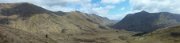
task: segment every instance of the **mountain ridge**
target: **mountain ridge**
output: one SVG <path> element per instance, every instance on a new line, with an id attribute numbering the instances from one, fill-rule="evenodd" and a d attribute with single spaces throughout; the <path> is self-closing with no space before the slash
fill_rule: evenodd
<path id="1" fill-rule="evenodd" d="M 113 26 L 114 28 L 119 29 L 123 29 L 131 31 L 147 32 L 151 32 L 159 28 L 163 28 L 169 26 L 179 24 L 180 22 L 178 18 L 180 18 L 180 15 L 176 14 L 169 13 L 167 12 L 153 13 L 149 13 L 145 11 L 141 11 L 143 12 L 140 12 L 132 14 L 127 15 L 126 17 L 119 22 Z"/>

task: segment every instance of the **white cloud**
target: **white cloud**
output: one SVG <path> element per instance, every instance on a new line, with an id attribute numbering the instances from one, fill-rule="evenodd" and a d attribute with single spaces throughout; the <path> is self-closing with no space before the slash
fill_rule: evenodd
<path id="1" fill-rule="evenodd" d="M 119 20 L 123 19 L 126 15 L 127 14 L 116 14 L 112 15 L 107 15 L 103 17 L 106 17 L 112 20 Z"/>
<path id="2" fill-rule="evenodd" d="M 128 11 L 124 13 L 119 14 L 107 15 L 103 17 L 106 17 L 113 20 L 122 20 L 125 16 L 129 14 L 133 14 L 141 11 L 142 10 L 135 10 L 131 11 Z"/>
<path id="3" fill-rule="evenodd" d="M 92 4 L 90 2 L 91 2 L 91 0 L 0 0 L 0 3 L 17 3 L 17 2 L 28 2 L 28 3 L 31 3 L 43 7 L 44 8 L 52 11 L 58 11 L 61 10 L 61 11 L 73 11 L 76 10 L 76 8 L 70 8 L 70 7 L 76 7 L 77 5 L 79 5 L 78 7 L 89 7 Z M 69 6 L 70 6 L 70 7 Z"/>
<path id="4" fill-rule="evenodd" d="M 126 0 L 101 0 L 101 3 L 110 4 L 116 4 L 124 1 Z"/>
<path id="5" fill-rule="evenodd" d="M 125 10 L 127 8 L 123 7 L 119 10 Z"/>
<path id="6" fill-rule="evenodd" d="M 167 12 L 176 13 L 180 13 L 178 9 L 180 9 L 180 2 L 179 4 L 180 0 L 130 0 L 130 4 L 132 5 L 134 11 L 135 10 L 146 10 L 144 11 L 153 12 L 151 13 L 156 12 Z"/>
<path id="7" fill-rule="evenodd" d="M 48 10 L 55 11 L 61 11 L 66 12 L 75 11 L 77 9 L 65 7 L 59 6 L 54 6 L 50 7 L 45 7 L 48 8 L 52 8 Z"/>
<path id="8" fill-rule="evenodd" d="M 109 11 L 114 8 L 115 8 L 115 6 L 107 5 L 109 6 L 101 7 L 94 8 L 91 10 L 95 11 L 92 13 L 99 14 L 101 16 L 108 15 Z"/>

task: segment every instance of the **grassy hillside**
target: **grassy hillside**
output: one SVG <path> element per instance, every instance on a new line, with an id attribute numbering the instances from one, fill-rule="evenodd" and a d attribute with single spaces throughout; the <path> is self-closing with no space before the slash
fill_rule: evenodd
<path id="1" fill-rule="evenodd" d="M 121 42 L 123 43 L 127 43 L 126 38 L 129 38 L 133 33 L 125 31 L 110 29 L 107 25 L 112 23 L 109 22 L 111 21 L 106 18 L 95 15 L 90 15 L 76 11 L 70 12 L 56 12 L 48 11 L 40 7 L 33 5 L 34 4 L 24 3 L 3 3 L 5 4 L 0 4 L 0 6 L 2 6 L 5 8 L 0 9 L 3 12 L 0 12 L 0 24 L 1 24 L 3 28 L 0 28 L 2 30 L 3 30 L 0 34 L 0 39 L 2 43 L 117 43 Z"/>
<path id="2" fill-rule="evenodd" d="M 160 29 L 151 33 L 145 35 L 140 37 L 138 37 L 134 40 L 130 41 L 136 43 L 180 43 L 180 26 L 174 26 L 172 27 L 171 27 Z"/>

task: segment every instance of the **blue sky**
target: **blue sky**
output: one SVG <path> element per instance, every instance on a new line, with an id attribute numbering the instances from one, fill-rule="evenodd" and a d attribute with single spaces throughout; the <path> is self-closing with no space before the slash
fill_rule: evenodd
<path id="1" fill-rule="evenodd" d="M 126 0 L 120 1 L 116 3 L 114 3 L 113 1 L 111 2 L 112 1 L 108 2 L 105 3 L 105 1 L 103 4 L 102 0 L 93 0 L 92 3 L 95 4 L 99 4 L 98 8 L 99 7 L 104 7 L 109 6 L 113 6 L 113 8 L 109 9 L 108 9 L 107 13 L 103 14 L 104 13 L 100 14 L 102 13 L 97 13 L 101 16 L 102 16 L 112 19 L 117 20 L 121 19 L 125 16 L 125 12 L 126 13 L 132 9 L 132 8 L 129 4 L 129 0 Z M 116 17 L 117 16 L 119 17 Z"/>
<path id="2" fill-rule="evenodd" d="M 180 14 L 180 4 L 180 0 L 0 0 L 0 3 L 13 3 L 26 2 L 34 4 L 49 10 L 54 11 L 62 11 L 66 12 L 77 11 L 75 10 L 90 14 L 96 14 L 100 16 L 106 17 L 113 20 L 120 20 L 128 14 L 133 13 L 139 12 L 143 10 L 144 10 L 151 13 L 160 12 L 167 12 L 176 13 Z"/>

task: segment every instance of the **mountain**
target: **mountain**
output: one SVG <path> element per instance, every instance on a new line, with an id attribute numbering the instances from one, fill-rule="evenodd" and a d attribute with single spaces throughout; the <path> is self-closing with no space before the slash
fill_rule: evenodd
<path id="1" fill-rule="evenodd" d="M 127 41 L 123 40 L 125 38 L 119 38 L 120 36 L 123 37 L 130 37 L 133 33 L 122 30 L 116 30 L 109 27 L 109 25 L 113 25 L 112 20 L 110 20 L 106 18 L 98 16 L 94 14 L 88 14 L 77 11 L 67 12 L 58 11 L 56 12 L 49 11 L 45 9 L 35 5 L 28 3 L 0 3 L 0 39 L 0 43 L 116 43 L 120 42 L 127 43 L 125 42 Z"/>
<path id="2" fill-rule="evenodd" d="M 180 24 L 180 15 L 178 14 L 174 14 L 166 12 L 153 13 L 149 13 L 145 11 L 141 11 L 143 12 L 139 12 L 134 14 L 130 14 L 128 15 L 123 19 L 119 22 L 113 26 L 111 27 L 118 29 L 123 29 L 131 31 L 144 32 L 150 32 L 160 28 L 168 27 L 169 26 L 173 26 L 179 24 Z"/>

